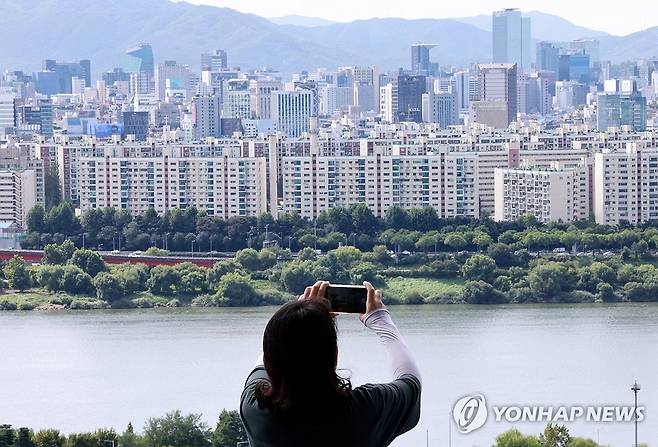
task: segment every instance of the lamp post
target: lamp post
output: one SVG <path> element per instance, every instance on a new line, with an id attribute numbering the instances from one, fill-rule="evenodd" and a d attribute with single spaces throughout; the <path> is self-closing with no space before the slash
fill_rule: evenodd
<path id="1" fill-rule="evenodd" d="M 634 417 L 635 439 L 634 447 L 638 447 L 638 437 L 637 430 L 638 416 L 637 412 L 638 396 L 638 392 L 639 392 L 641 388 L 639 384 L 638 385 L 637 380 L 635 380 L 631 387 L 631 391 L 635 392 L 634 393 Z"/>
<path id="2" fill-rule="evenodd" d="M 194 245 L 196 241 L 196 238 L 192 238 L 191 243 L 192 258 L 193 256 L 194 258 Z"/>

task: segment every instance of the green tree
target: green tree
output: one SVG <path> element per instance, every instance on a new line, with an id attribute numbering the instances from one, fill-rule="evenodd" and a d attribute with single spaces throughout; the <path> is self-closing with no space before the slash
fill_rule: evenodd
<path id="1" fill-rule="evenodd" d="M 260 304 L 261 300 L 259 295 L 256 291 L 251 280 L 246 276 L 240 275 L 239 273 L 233 272 L 223 276 L 218 285 L 216 297 L 221 305 L 228 306 L 250 306 Z"/>
<path id="2" fill-rule="evenodd" d="M 147 283 L 148 290 L 157 295 L 173 295 L 176 284 L 181 280 L 178 272 L 170 266 L 161 265 L 152 268 Z"/>
<path id="3" fill-rule="evenodd" d="M 97 441 L 93 433 L 71 433 L 67 438 L 65 443 L 65 447 L 97 447 Z"/>
<path id="4" fill-rule="evenodd" d="M 214 289 L 225 274 L 233 272 L 238 272 L 242 274 L 246 274 L 241 265 L 234 260 L 223 260 L 221 261 L 217 261 L 213 266 L 213 267 L 207 270 L 207 281 L 210 288 Z"/>
<path id="5" fill-rule="evenodd" d="M 285 289 L 290 292 L 297 295 L 302 293 L 305 287 L 321 279 L 330 277 L 327 269 L 322 267 L 315 262 L 311 261 L 304 261 L 296 260 L 286 264 L 281 271 L 280 280 Z"/>
<path id="6" fill-rule="evenodd" d="M 37 267 L 35 276 L 38 285 L 50 292 L 57 292 L 61 290 L 61 285 L 60 280 L 63 274 L 63 267 L 59 265 L 54 266 L 48 265 L 45 265 Z"/>
<path id="7" fill-rule="evenodd" d="M 0 447 L 13 447 L 16 437 L 16 433 L 12 426 L 7 424 L 2 424 L 0 427 Z"/>
<path id="8" fill-rule="evenodd" d="M 26 427 L 22 427 L 17 430 L 17 434 L 15 442 L 13 447 L 35 447 L 35 446 L 32 440 L 32 433 L 30 429 Z"/>
<path id="9" fill-rule="evenodd" d="M 21 291 L 24 291 L 32 286 L 32 278 L 25 262 L 23 258 L 17 255 L 16 255 L 7 261 L 3 269 L 4 274 L 11 288 Z"/>
<path id="10" fill-rule="evenodd" d="M 206 274 L 202 271 L 198 270 L 186 273 L 182 275 L 179 282 L 176 287 L 178 293 L 185 296 L 191 296 L 198 295 L 208 290 L 208 284 L 206 278 Z"/>
<path id="11" fill-rule="evenodd" d="M 599 446 L 596 442 L 591 439 L 582 438 L 576 437 L 570 439 L 569 447 L 599 447 Z"/>
<path id="12" fill-rule="evenodd" d="M 462 268 L 463 277 L 470 281 L 481 280 L 492 284 L 495 279 L 495 272 L 497 267 L 495 261 L 487 255 L 476 254 L 467 259 Z"/>
<path id="13" fill-rule="evenodd" d="M 61 290 L 71 294 L 89 294 L 93 293 L 94 289 L 91 276 L 78 267 L 73 265 L 68 265 L 63 267 L 60 279 L 60 284 Z"/>
<path id="14" fill-rule="evenodd" d="M 46 218 L 46 213 L 44 207 L 41 205 L 36 205 L 28 212 L 26 220 L 27 227 L 29 232 L 43 233 L 47 231 Z"/>
<path id="15" fill-rule="evenodd" d="M 235 256 L 235 260 L 245 268 L 249 271 L 255 271 L 260 270 L 260 262 L 257 250 L 250 248 L 249 248 L 238 251 Z"/>
<path id="16" fill-rule="evenodd" d="M 571 437 L 566 426 L 562 425 L 558 425 L 548 424 L 543 433 L 539 437 L 539 443 L 541 447 L 569 447 Z"/>
<path id="17" fill-rule="evenodd" d="M 350 269 L 356 262 L 361 260 L 363 253 L 357 248 L 350 246 L 343 246 L 329 252 L 325 258 L 327 265 L 334 264 L 343 269 Z"/>
<path id="18" fill-rule="evenodd" d="M 44 247 L 43 263 L 54 265 L 59 265 L 67 263 L 71 258 L 76 249 L 75 246 L 71 240 L 68 239 L 61 244 L 49 244 Z"/>
<path id="19" fill-rule="evenodd" d="M 87 249 L 79 249 L 74 252 L 70 262 L 77 266 L 85 272 L 94 277 L 101 272 L 107 271 L 107 266 L 99 252 Z"/>
<path id="20" fill-rule="evenodd" d="M 308 260 L 315 261 L 317 258 L 317 254 L 315 250 L 309 247 L 304 248 L 298 252 L 298 259 L 303 261 L 304 260 Z"/>
<path id="21" fill-rule="evenodd" d="M 352 205 L 351 210 L 351 218 L 353 227 L 356 232 L 362 234 L 374 234 L 377 232 L 379 225 L 379 221 L 369 208 L 363 203 Z"/>
<path id="22" fill-rule="evenodd" d="M 45 204 L 48 209 L 59 204 L 62 198 L 60 185 L 59 178 L 57 171 L 55 167 L 50 167 L 52 168 L 46 170 L 44 174 L 44 194 Z"/>
<path id="23" fill-rule="evenodd" d="M 598 301 L 607 302 L 611 302 L 617 300 L 613 287 L 607 283 L 599 283 L 596 288 L 597 293 L 596 296 Z"/>
<path id="24" fill-rule="evenodd" d="M 216 427 L 211 436 L 211 443 L 212 447 L 234 447 L 240 442 L 246 442 L 247 438 L 246 431 L 237 411 L 228 411 L 224 409 L 220 414 Z"/>
<path id="25" fill-rule="evenodd" d="M 525 435 L 516 429 L 512 429 L 503 433 L 496 437 L 496 443 L 494 447 L 540 447 L 539 441 L 536 437 L 529 435 Z"/>
<path id="26" fill-rule="evenodd" d="M 58 430 L 54 429 L 45 429 L 37 432 L 33 434 L 32 440 L 35 446 L 36 447 L 64 447 L 66 439 Z"/>
<path id="27" fill-rule="evenodd" d="M 152 447 L 183 446 L 188 447 L 209 447 L 210 443 L 209 439 L 210 435 L 210 431 L 205 423 L 203 422 L 200 414 L 190 414 L 186 416 L 182 416 L 179 409 L 162 417 L 149 419 L 144 428 L 144 435 L 147 441 L 147 446 Z"/>
<path id="28" fill-rule="evenodd" d="M 506 302 L 506 299 L 504 295 L 498 291 L 490 284 L 481 280 L 470 281 L 465 284 L 462 294 L 464 301 L 470 304 L 500 304 Z"/>
<path id="29" fill-rule="evenodd" d="M 425 207 L 411 209 L 408 214 L 409 216 L 409 229 L 424 232 L 435 230 L 439 225 L 439 218 L 435 209 L 430 206 L 423 206 Z"/>
<path id="30" fill-rule="evenodd" d="M 100 299 L 111 303 L 117 301 L 125 296 L 125 291 L 124 284 L 120 277 L 115 274 L 104 272 L 100 272 L 93 280 L 93 286 L 95 287 L 97 296 Z"/>
<path id="31" fill-rule="evenodd" d="M 458 233 L 448 233 L 445 237 L 443 242 L 446 246 L 455 251 L 459 251 L 463 250 L 467 247 L 468 243 L 462 234 Z"/>
<path id="32" fill-rule="evenodd" d="M 81 227 L 80 222 L 75 215 L 74 209 L 70 202 L 63 202 L 53 207 L 47 212 L 45 220 L 50 233 L 60 233 L 64 235 L 79 235 L 81 231 Z"/>
<path id="33" fill-rule="evenodd" d="M 409 227 L 409 216 L 407 211 L 403 208 L 398 205 L 392 205 L 386 210 L 385 215 L 384 221 L 386 228 L 393 229 L 397 230 L 407 228 Z"/>

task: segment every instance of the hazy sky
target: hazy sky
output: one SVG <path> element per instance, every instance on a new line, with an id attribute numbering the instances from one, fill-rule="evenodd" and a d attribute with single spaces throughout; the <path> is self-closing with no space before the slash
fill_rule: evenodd
<path id="1" fill-rule="evenodd" d="M 516 7 L 526 11 L 535 10 L 559 15 L 577 24 L 613 34 L 624 35 L 653 26 L 658 25 L 658 3 L 654 0 L 500 0 L 334 0 L 325 1 L 298 0 L 186 0 L 192 3 L 227 7 L 267 17 L 274 17 L 293 14 L 318 17 L 339 21 L 347 21 L 377 17 L 434 18 L 460 17 L 481 14 L 508 7 Z"/>

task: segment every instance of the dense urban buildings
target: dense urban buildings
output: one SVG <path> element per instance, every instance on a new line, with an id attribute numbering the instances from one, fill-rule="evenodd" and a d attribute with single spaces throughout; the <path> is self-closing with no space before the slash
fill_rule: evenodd
<path id="1" fill-rule="evenodd" d="M 82 211 L 111 205 L 136 215 L 152 207 L 159 213 L 175 208 L 195 206 L 210 215 L 226 217 L 295 212 L 314 220 L 326 209 L 363 202 L 379 217 L 395 204 L 406 208 L 432 206 L 440 217 L 489 215 L 498 220 L 515 220 L 531 214 L 541 222 L 559 221 L 570 222 L 592 218 L 601 224 L 637 223 L 658 220 L 657 131 L 658 60 L 650 59 L 617 66 L 607 61 L 596 39 L 533 42 L 530 19 L 514 8 L 492 14 L 491 58 L 463 66 L 444 65 L 431 58 L 431 50 L 442 43 L 407 42 L 411 64 L 405 68 L 353 65 L 282 74 L 273 67 L 231 67 L 226 50 L 200 48 L 189 65 L 167 58 L 167 50 L 142 42 L 125 52 L 126 64 L 96 75 L 91 68 L 103 65 L 81 56 L 77 63 L 46 59 L 37 73 L 6 69 L 0 80 L 0 223 L 20 230 L 32 205 L 67 199 Z"/>

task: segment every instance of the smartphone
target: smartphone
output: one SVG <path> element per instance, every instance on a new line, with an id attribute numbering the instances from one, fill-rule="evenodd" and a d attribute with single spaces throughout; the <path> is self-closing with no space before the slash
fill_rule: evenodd
<path id="1" fill-rule="evenodd" d="M 326 290 L 326 298 L 330 301 L 332 312 L 341 313 L 355 313 L 362 314 L 366 313 L 367 290 L 365 286 L 355 285 L 344 285 L 330 284 Z"/>

